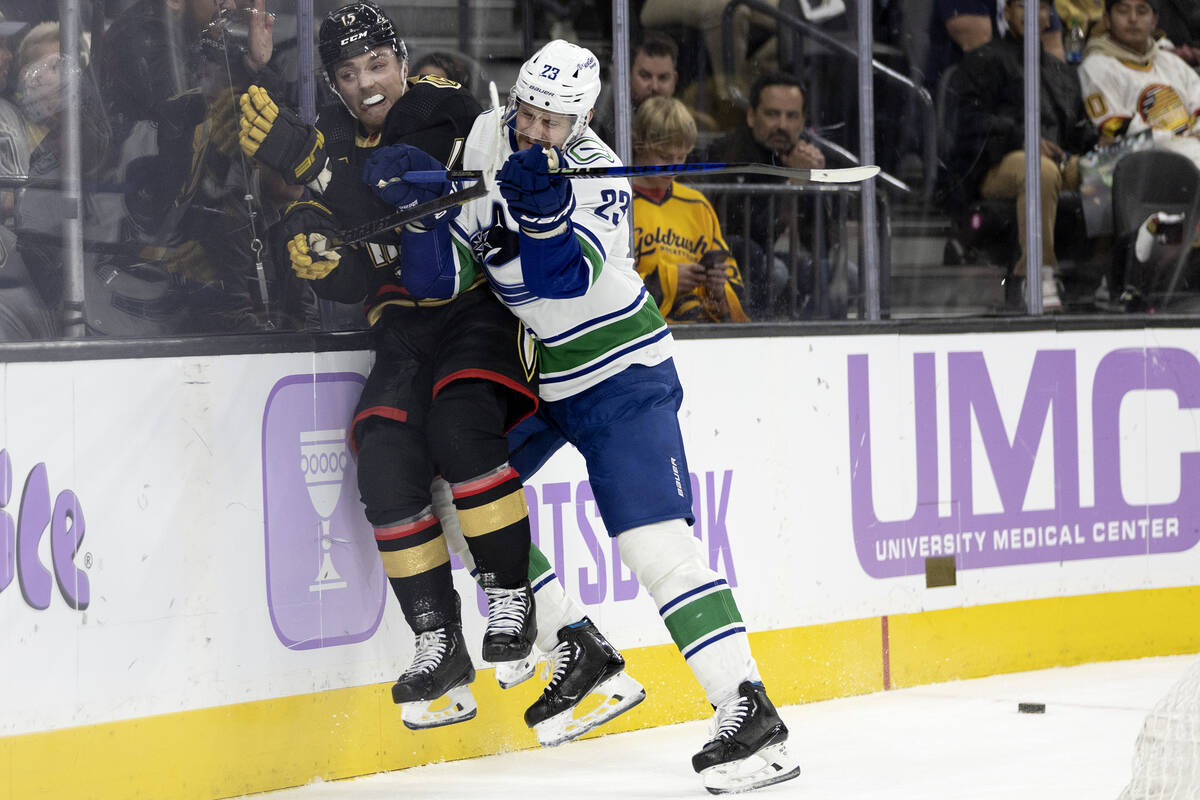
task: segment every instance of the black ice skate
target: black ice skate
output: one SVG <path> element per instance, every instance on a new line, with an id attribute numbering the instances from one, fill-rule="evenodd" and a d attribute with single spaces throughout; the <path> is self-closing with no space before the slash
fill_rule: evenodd
<path id="1" fill-rule="evenodd" d="M 542 695 L 525 713 L 524 718 L 527 725 L 535 730 L 540 744 L 549 747 L 569 741 L 601 725 L 640 703 L 646 696 L 644 688 L 635 680 L 624 673 L 625 662 L 619 653 L 598 631 L 587 617 L 558 631 L 559 645 L 548 655 L 552 676 Z M 579 717 L 575 716 L 576 708 L 591 694 L 604 695 L 604 699 L 596 706 Z"/>
<path id="2" fill-rule="evenodd" d="M 417 635 L 413 662 L 392 687 L 393 702 L 402 706 L 402 720 L 406 727 L 415 730 L 441 726 L 469 720 L 475 717 L 477 708 L 469 687 L 476 675 L 459 625 L 447 626 Z M 444 696 L 448 699 L 448 704 L 436 711 L 430 710 L 432 705 Z"/>
<path id="3" fill-rule="evenodd" d="M 530 655 L 537 632 L 532 589 L 527 581 L 516 589 L 484 588 L 488 603 L 488 619 L 483 638 L 482 658 L 488 662 L 505 662 L 520 661 Z"/>
<path id="4" fill-rule="evenodd" d="M 692 759 L 694 770 L 700 774 L 708 791 L 714 794 L 746 791 L 788 780 L 799 775 L 801 769 L 785 749 L 788 731 L 768 697 L 761 683 L 746 681 L 739 686 L 738 695 L 716 707 L 712 723 L 713 737 Z"/>

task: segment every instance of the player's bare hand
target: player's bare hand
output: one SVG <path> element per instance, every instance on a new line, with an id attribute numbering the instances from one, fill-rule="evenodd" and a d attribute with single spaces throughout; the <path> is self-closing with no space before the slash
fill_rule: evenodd
<path id="1" fill-rule="evenodd" d="M 677 294 L 682 295 L 692 291 L 706 282 L 706 269 L 698 263 L 678 263 L 677 268 L 678 277 L 677 282 Z"/>

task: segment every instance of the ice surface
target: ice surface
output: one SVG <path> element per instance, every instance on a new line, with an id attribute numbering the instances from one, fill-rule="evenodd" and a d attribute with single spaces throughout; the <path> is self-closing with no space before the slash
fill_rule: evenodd
<path id="1" fill-rule="evenodd" d="M 855 800 L 928 800 L 933 797 L 960 800 L 1077 800 L 1115 799 L 1130 777 L 1134 743 L 1146 714 L 1197 656 L 1177 656 L 1059 668 L 898 690 L 781 709 L 803 772 L 798 779 L 750 793 L 747 797 Z M 707 798 L 689 758 L 707 739 L 707 722 L 697 722 L 607 736 L 557 747 L 427 766 L 346 781 L 315 784 L 257 796 L 271 800 L 319 800 L 547 798 L 583 800 Z M 1045 714 L 1018 714 L 1018 702 L 1046 703 Z"/>

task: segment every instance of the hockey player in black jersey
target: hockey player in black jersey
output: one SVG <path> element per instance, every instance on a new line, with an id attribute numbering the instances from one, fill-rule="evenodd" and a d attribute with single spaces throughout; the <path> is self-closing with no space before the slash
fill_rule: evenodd
<path id="1" fill-rule="evenodd" d="M 476 711 L 468 686 L 476 676 L 461 630 L 460 602 L 452 584 L 449 554 L 440 522 L 431 507 L 431 484 L 438 473 L 447 480 L 490 610 L 482 648 L 485 661 L 508 662 L 528 657 L 536 634 L 532 590 L 528 581 L 530 529 L 520 476 L 508 465 L 504 431 L 536 409 L 535 369 L 521 360 L 517 324 L 470 264 L 450 280 L 437 280 L 422 270 L 420 252 L 402 269 L 399 252 L 426 246 L 418 225 L 357 246 L 338 247 L 334 232 L 389 212 L 362 181 L 363 168 L 382 136 L 413 145 L 413 168 L 438 168 L 452 163 L 480 108 L 472 97 L 453 83 L 431 78 L 408 81 L 406 50 L 390 20 L 371 2 L 355 2 L 330 13 L 319 30 L 319 55 L 339 104 L 322 110 L 317 127 L 310 127 L 256 86 L 240 97 L 242 150 L 310 190 L 286 211 L 282 224 L 292 267 L 322 297 L 346 303 L 362 302 L 374 337 L 375 361 L 350 424 L 350 441 L 357 455 L 359 489 L 389 581 L 416 639 L 414 660 L 391 689 L 409 728 L 431 727 L 471 719 Z M 451 701 L 442 711 L 429 710 L 442 695 Z"/>

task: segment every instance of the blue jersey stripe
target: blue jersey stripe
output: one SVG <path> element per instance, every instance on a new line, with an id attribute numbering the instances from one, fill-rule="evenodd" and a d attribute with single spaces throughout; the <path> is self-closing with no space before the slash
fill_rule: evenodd
<path id="1" fill-rule="evenodd" d="M 660 616 L 665 616 L 672 607 L 697 594 L 717 586 L 726 585 L 726 581 L 722 578 L 717 580 L 700 586 L 682 594 L 667 603 L 659 609 Z"/>
<path id="2" fill-rule="evenodd" d="M 536 593 L 541 588 L 550 582 L 556 580 L 555 572 L 551 571 L 544 576 L 545 577 L 532 587 L 532 591 Z"/>
<path id="3" fill-rule="evenodd" d="M 708 639 L 701 642 L 689 650 L 683 652 L 684 659 L 688 659 L 706 647 L 734 634 L 747 632 L 745 627 L 741 626 L 726 630 L 713 636 Z"/>
<path id="4" fill-rule="evenodd" d="M 577 236 L 584 236 L 592 246 L 596 249 L 600 256 L 601 264 L 607 261 L 607 253 L 601 242 L 593 232 L 584 226 L 575 224 L 573 230 Z"/>

